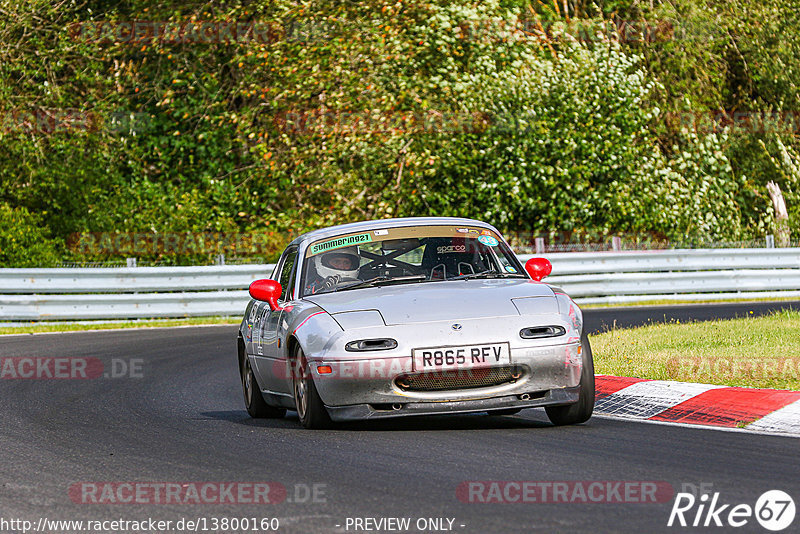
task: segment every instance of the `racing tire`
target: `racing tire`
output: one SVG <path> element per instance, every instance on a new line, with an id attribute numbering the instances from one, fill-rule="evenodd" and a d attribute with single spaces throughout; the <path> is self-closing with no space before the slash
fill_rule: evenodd
<path id="1" fill-rule="evenodd" d="M 332 421 L 318 393 L 312 378 L 310 369 L 301 347 L 297 345 L 294 352 L 292 380 L 293 384 L 293 394 L 298 417 L 304 428 L 311 429 L 324 429 L 332 427 Z"/>
<path id="2" fill-rule="evenodd" d="M 251 366 L 249 359 L 245 355 L 242 370 L 242 384 L 245 406 L 249 415 L 254 418 L 281 418 L 286 414 L 286 409 L 272 406 L 266 403 L 264 399 Z"/>
<path id="3" fill-rule="evenodd" d="M 581 375 L 579 395 L 578 401 L 570 405 L 545 407 L 547 415 L 551 422 L 557 426 L 569 425 L 582 423 L 590 419 L 593 412 L 595 400 L 595 382 L 592 351 L 587 335 L 583 334 L 581 339 L 582 349 L 582 359 L 583 367 Z"/>

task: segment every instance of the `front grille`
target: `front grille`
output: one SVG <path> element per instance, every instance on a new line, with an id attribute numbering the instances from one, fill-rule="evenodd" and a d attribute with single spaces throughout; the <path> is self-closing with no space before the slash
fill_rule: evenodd
<path id="1" fill-rule="evenodd" d="M 403 375 L 395 380 L 396 386 L 405 391 L 436 391 L 470 389 L 495 386 L 507 383 L 513 383 L 520 379 L 523 373 L 521 368 L 514 366 L 497 367 L 436 371 Z"/>

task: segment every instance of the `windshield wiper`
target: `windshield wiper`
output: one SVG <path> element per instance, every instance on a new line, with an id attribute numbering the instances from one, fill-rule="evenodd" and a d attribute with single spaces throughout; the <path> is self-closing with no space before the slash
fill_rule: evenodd
<path id="1" fill-rule="evenodd" d="M 340 290 L 364 287 L 386 285 L 397 282 L 422 281 L 426 279 L 426 275 L 414 275 L 399 277 L 394 277 L 383 275 L 368 280 L 356 282 L 352 284 L 338 287 L 337 286 L 336 291 Z"/>
<path id="2" fill-rule="evenodd" d="M 476 273 L 469 273 L 446 279 L 450 281 L 457 280 L 463 280 L 481 278 L 524 278 L 524 275 L 517 273 L 506 273 L 498 271 L 494 269 L 487 270 Z"/>

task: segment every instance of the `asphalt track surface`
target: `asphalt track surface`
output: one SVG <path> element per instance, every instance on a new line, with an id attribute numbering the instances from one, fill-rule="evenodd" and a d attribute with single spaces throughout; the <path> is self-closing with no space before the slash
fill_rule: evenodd
<path id="1" fill-rule="evenodd" d="M 585 310 L 585 329 L 591 333 L 598 333 L 614 327 L 625 328 L 645 325 L 652 323 L 702 321 L 760 316 L 783 310 L 800 310 L 800 301 L 770 301 L 746 303 L 738 302 L 701 304 L 692 304 L 653 306 L 642 307 L 634 306 L 615 308 L 593 308 Z"/>
<path id="2" fill-rule="evenodd" d="M 109 370 L 112 360 L 141 363 L 141 376 L 79 380 L 0 380 L 0 519 L 143 520 L 149 518 L 172 520 L 223 517 L 280 518 L 280 532 L 345 532 L 346 518 L 397 517 L 420 518 L 453 518 L 453 532 L 483 533 L 550 532 L 670 532 L 696 529 L 666 527 L 673 499 L 656 503 L 519 503 L 505 504 L 461 502 L 455 491 L 464 481 L 665 481 L 677 492 L 685 485 L 702 485 L 720 493 L 719 502 L 754 505 L 759 495 L 770 489 L 784 489 L 800 506 L 800 440 L 794 438 L 595 418 L 583 425 L 555 428 L 548 423 L 543 410 L 527 410 L 516 416 L 463 415 L 348 424 L 329 431 L 302 430 L 293 411 L 282 420 L 253 420 L 244 412 L 235 355 L 235 327 L 222 326 L 1 337 L 1 357 L 56 356 L 99 358 Z M 68 489 L 78 482 L 278 482 L 287 488 L 288 499 L 280 504 L 172 504 L 78 504 L 69 499 Z M 587 311 L 587 324 L 600 325 L 615 313 L 608 310 Z M 617 311 L 618 325 L 643 318 L 644 310 Z M 765 532 L 753 518 L 736 532 Z M 317 502 L 308 502 L 305 489 L 317 485 Z M 708 314 L 707 308 L 684 307 L 682 313 Z M 665 310 L 649 310 L 650 319 L 658 320 Z M 754 305 L 739 305 L 739 314 L 748 314 Z M 710 527 L 695 530 L 725 532 L 732 529 Z M 787 530 L 796 532 L 800 518 Z"/>

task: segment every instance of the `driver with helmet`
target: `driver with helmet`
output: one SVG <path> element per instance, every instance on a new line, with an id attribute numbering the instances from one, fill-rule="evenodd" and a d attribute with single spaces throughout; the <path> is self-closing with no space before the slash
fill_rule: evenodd
<path id="1" fill-rule="evenodd" d="M 347 247 L 318 254 L 311 259 L 312 268 L 309 272 L 306 282 L 304 294 L 313 294 L 328 291 L 335 287 L 339 282 L 347 280 L 357 280 L 360 263 L 360 258 L 357 247 Z"/>

